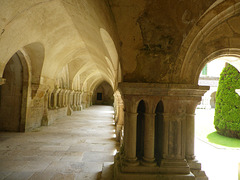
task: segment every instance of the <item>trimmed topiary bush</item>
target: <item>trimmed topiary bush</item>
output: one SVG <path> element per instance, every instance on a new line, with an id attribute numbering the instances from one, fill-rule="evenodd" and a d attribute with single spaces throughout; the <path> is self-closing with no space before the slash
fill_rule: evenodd
<path id="1" fill-rule="evenodd" d="M 220 76 L 218 89 L 216 95 L 216 103 L 214 120 L 214 124 L 216 129 L 218 133 L 225 136 L 239 138 L 240 140 L 240 97 L 235 91 L 235 89 L 240 89 L 240 74 L 236 68 L 229 64 L 227 64 L 227 65 L 223 70 Z"/>

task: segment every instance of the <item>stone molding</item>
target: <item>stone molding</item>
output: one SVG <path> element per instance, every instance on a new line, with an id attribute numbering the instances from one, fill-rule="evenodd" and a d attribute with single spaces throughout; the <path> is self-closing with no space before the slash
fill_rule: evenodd
<path id="1" fill-rule="evenodd" d="M 197 97 L 201 96 L 200 97 L 211 87 L 207 86 L 202 86 L 187 84 L 168 84 L 148 83 L 130 83 L 124 82 L 119 84 L 119 87 L 122 91 L 124 95 L 129 95 L 156 96 L 188 96 Z"/>

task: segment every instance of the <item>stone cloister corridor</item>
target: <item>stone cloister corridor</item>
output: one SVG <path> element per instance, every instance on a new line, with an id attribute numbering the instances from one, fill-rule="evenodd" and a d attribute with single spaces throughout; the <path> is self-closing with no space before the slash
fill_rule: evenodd
<path id="1" fill-rule="evenodd" d="M 195 110 L 202 97 L 208 90 L 210 86 L 198 86 L 198 80 L 202 69 L 208 62 L 221 57 L 229 57 L 228 62 L 240 70 L 240 0 L 94 0 L 0 0 L 0 134 L 1 141 L 0 148 L 1 178 L 22 179 L 84 179 L 86 174 L 90 180 L 98 177 L 104 162 L 114 162 L 113 169 L 114 180 L 204 180 L 208 179 L 201 167 L 201 162 L 196 157 L 195 151 L 194 126 Z M 91 105 L 111 105 L 105 114 L 100 112 L 105 107 Z M 112 154 L 119 142 L 119 151 L 116 155 Z M 114 127 L 112 114 L 114 110 Z"/>
<path id="2" fill-rule="evenodd" d="M 71 180 L 71 179 L 88 180 L 98 179 L 102 170 L 103 165 L 108 166 L 114 161 L 114 151 L 119 147 L 114 137 L 113 112 L 112 106 L 91 106 L 91 107 L 79 112 L 75 112 L 72 116 L 67 116 L 57 119 L 51 126 L 43 126 L 32 132 L 20 133 L 0 132 L 0 179 L 18 179 L 45 180 L 49 179 L 54 180 L 64 179 Z"/>

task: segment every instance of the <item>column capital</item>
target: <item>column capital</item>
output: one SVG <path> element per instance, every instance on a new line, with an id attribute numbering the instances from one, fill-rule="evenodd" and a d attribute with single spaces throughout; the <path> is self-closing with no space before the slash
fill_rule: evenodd
<path id="1" fill-rule="evenodd" d="M 137 117 L 138 113 L 134 113 L 125 111 L 125 114 L 129 117 L 130 117 L 131 120 L 137 120 Z"/>
<path id="2" fill-rule="evenodd" d="M 144 113 L 144 115 L 149 117 L 154 116 L 156 116 L 156 113 Z"/>
<path id="3" fill-rule="evenodd" d="M 132 96 L 127 95 L 129 96 L 124 96 L 124 105 L 126 112 L 132 113 L 136 113 L 137 112 L 138 102 L 141 101 L 137 99 L 139 98 Z"/>
<path id="4" fill-rule="evenodd" d="M 2 78 L 0 78 L 0 85 L 2 85 L 6 83 L 6 79 Z"/>

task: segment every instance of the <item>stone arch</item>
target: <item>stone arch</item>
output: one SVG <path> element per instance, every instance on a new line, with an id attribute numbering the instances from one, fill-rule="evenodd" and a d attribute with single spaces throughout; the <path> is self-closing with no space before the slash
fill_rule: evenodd
<path id="1" fill-rule="evenodd" d="M 227 0 L 220 3 L 213 7 L 203 15 L 199 21 L 197 26 L 193 27 L 184 41 L 179 54 L 178 58 L 182 63 L 180 78 L 182 79 L 182 83 L 186 83 L 197 84 L 198 75 L 206 62 L 204 62 L 204 59 L 212 54 L 217 52 L 221 52 L 221 50 L 229 50 L 228 54 L 237 49 L 240 49 L 239 39 L 240 29 L 240 19 L 239 21 L 240 16 L 239 11 L 240 7 L 238 2 L 233 3 Z M 216 16 L 215 14 L 217 12 L 222 15 Z"/>
<path id="2" fill-rule="evenodd" d="M 93 92 L 93 104 L 100 105 L 100 104 L 105 105 L 113 105 L 114 101 L 114 98 L 113 93 L 114 93 L 112 88 L 110 84 L 105 81 L 104 81 L 98 85 Z M 100 97 L 101 95 L 101 99 L 99 99 Z"/>
<path id="3" fill-rule="evenodd" d="M 32 98 L 35 96 L 39 87 L 40 83 L 41 76 L 44 59 L 45 55 L 45 51 L 44 47 L 41 43 L 37 42 L 33 42 L 35 43 L 31 43 L 25 46 L 21 49 L 22 54 L 28 59 L 31 73 L 31 84 L 32 92 L 31 94 Z"/>
<path id="4" fill-rule="evenodd" d="M 229 63 L 235 67 L 239 72 L 240 70 L 240 47 L 239 49 L 233 48 L 227 48 L 219 50 L 218 50 L 212 53 L 204 59 L 202 61 L 196 71 L 196 73 L 194 78 L 194 82 L 195 84 L 198 80 L 201 72 L 203 68 L 208 62 L 218 59 L 222 59 L 224 61 Z"/>
<path id="5" fill-rule="evenodd" d="M 100 29 L 100 34 L 104 44 L 112 61 L 112 63 L 115 71 L 116 69 L 117 71 L 118 65 L 118 54 L 114 43 L 111 37 L 107 31 L 105 29 L 101 28 Z"/>
<path id="6" fill-rule="evenodd" d="M 0 87 L 0 130 L 7 131 L 24 132 L 25 130 L 27 115 L 28 88 L 29 76 L 29 68 L 26 60 L 23 55 L 21 51 L 18 51 L 12 56 L 6 65 L 4 70 L 3 77 L 6 81 L 6 83 Z"/>
<path id="7" fill-rule="evenodd" d="M 136 151 L 136 155 L 139 160 L 143 158 L 144 152 L 144 128 L 145 114 L 146 110 L 145 103 L 142 99 L 138 104 L 137 111 L 138 115 L 137 116 L 137 136 Z"/>
<path id="8" fill-rule="evenodd" d="M 159 163 L 162 158 L 163 148 L 163 121 L 164 115 L 163 117 L 164 110 L 164 106 L 162 101 L 159 101 L 156 107 L 155 112 L 155 139 L 154 152 L 155 158 L 158 164 Z"/>

